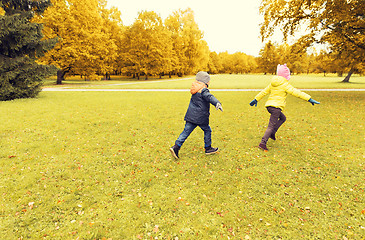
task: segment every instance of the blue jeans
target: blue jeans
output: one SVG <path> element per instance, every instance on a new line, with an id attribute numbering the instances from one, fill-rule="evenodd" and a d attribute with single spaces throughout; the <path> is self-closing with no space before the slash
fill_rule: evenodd
<path id="1" fill-rule="evenodd" d="M 185 127 L 183 131 L 179 136 L 175 143 L 177 145 L 180 147 L 182 146 L 185 141 L 196 127 L 199 126 L 204 132 L 204 139 L 205 147 L 207 147 L 211 146 L 211 135 L 212 131 L 209 125 L 198 125 L 190 122 L 186 122 Z"/>

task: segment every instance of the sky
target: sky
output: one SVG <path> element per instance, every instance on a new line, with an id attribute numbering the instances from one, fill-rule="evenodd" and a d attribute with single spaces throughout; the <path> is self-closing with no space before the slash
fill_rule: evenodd
<path id="1" fill-rule="evenodd" d="M 163 20 L 176 11 L 180 9 L 184 10 L 190 7 L 193 11 L 195 16 L 195 21 L 204 35 L 204 39 L 208 44 L 210 51 L 214 51 L 218 53 L 227 51 L 229 53 L 242 52 L 254 56 L 258 56 L 260 49 L 265 45 L 261 42 L 260 33 L 260 24 L 263 18 L 259 13 L 259 7 L 262 0 L 221 0 L 217 1 L 211 0 L 107 0 L 108 7 L 116 6 L 121 13 L 123 24 L 127 26 L 132 25 L 137 17 L 139 12 L 144 11 L 153 11 L 160 15 Z"/>

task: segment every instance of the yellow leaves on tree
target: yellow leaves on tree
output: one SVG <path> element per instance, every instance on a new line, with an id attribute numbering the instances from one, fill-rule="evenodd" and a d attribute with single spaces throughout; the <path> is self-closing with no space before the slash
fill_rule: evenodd
<path id="1" fill-rule="evenodd" d="M 255 62 L 255 58 L 248 58 L 243 52 L 227 57 L 221 54 L 212 61 L 210 57 L 211 53 L 207 44 L 203 39 L 203 34 L 194 19 L 194 12 L 190 9 L 174 11 L 164 22 L 159 15 L 152 11 L 141 11 L 132 26 L 124 27 L 120 18 L 121 14 L 116 8 L 107 9 L 107 0 L 52 0 L 53 6 L 35 20 L 44 23 L 44 33 L 47 38 L 59 37 L 59 43 L 40 60 L 43 64 L 52 64 L 60 68 L 57 74 L 57 83 L 61 84 L 66 74 L 80 75 L 90 80 L 101 79 L 101 74 L 108 80 L 112 73 L 117 74 L 124 73 L 138 78 L 143 75 L 146 79 L 152 75 L 157 75 L 172 74 L 180 76 L 188 74 L 194 74 L 201 70 L 216 73 L 227 71 L 239 73 L 247 72 Z M 229 70 L 222 68 L 222 61 L 230 61 L 230 58 L 237 66 L 229 66 Z M 244 63 L 248 66 L 240 66 Z"/>
<path id="2" fill-rule="evenodd" d="M 167 30 L 163 25 L 161 17 L 154 12 L 143 11 L 139 15 L 133 25 L 126 30 L 123 41 L 124 49 L 124 57 L 126 60 L 128 66 L 127 71 L 134 73 L 138 76 L 143 72 L 147 78 L 149 74 L 156 75 L 165 71 L 171 69 L 171 62 L 169 61 L 169 55 L 172 51 Z"/>
<path id="3" fill-rule="evenodd" d="M 150 75 L 156 75 L 162 73 L 174 73 L 180 75 L 191 73 L 203 69 L 207 69 L 207 66 L 210 52 L 206 42 L 202 38 L 203 35 L 194 20 L 194 14 L 191 9 L 184 11 L 177 11 L 167 18 L 164 23 L 159 15 L 152 11 L 144 11 L 140 13 L 133 25 L 127 28 L 122 43 L 125 62 L 127 72 L 136 74 L 138 78 L 141 73 L 145 74 L 146 78 Z"/>
<path id="4" fill-rule="evenodd" d="M 101 0 L 100 5 L 97 0 L 54 0 L 52 5 L 45 13 L 42 19 L 44 26 L 44 32 L 47 38 L 51 38 L 55 36 L 59 37 L 59 42 L 53 50 L 49 51 L 42 60 L 50 64 L 54 64 L 60 68 L 58 75 L 58 83 L 61 83 L 66 73 L 79 74 L 88 77 L 93 76 L 97 73 L 105 74 L 113 69 L 113 63 L 117 57 L 117 47 L 115 39 L 121 29 L 114 26 L 121 24 L 120 18 L 116 9 L 108 10 L 105 9 L 106 2 Z"/>
<path id="5" fill-rule="evenodd" d="M 171 15 L 165 20 L 165 24 L 167 28 L 171 33 L 171 37 L 174 51 L 175 51 L 176 62 L 175 69 L 178 74 L 184 74 L 196 71 L 199 69 L 206 69 L 208 64 L 209 56 L 209 49 L 206 42 L 202 39 L 203 35 L 194 19 L 194 12 L 189 8 L 183 11 L 181 10 L 175 12 Z"/>
<path id="6" fill-rule="evenodd" d="M 361 0 L 333 0 L 329 1 L 325 0 L 309 1 L 298 0 L 286 1 L 279 1 L 263 0 L 259 11 L 264 15 L 264 21 L 261 26 L 261 35 L 263 39 L 270 37 L 276 29 L 280 29 L 283 34 L 285 39 L 289 36 L 295 36 L 296 33 L 306 27 L 307 31 L 303 35 L 298 41 L 303 48 L 305 48 L 314 43 L 325 43 L 338 58 L 342 58 L 342 68 L 349 71 L 349 76 L 356 70 L 360 71 L 364 69 L 365 45 L 364 28 L 365 30 L 365 1 Z"/>

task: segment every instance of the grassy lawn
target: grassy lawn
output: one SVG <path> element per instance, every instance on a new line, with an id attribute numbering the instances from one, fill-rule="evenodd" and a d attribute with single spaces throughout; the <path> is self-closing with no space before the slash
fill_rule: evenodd
<path id="1" fill-rule="evenodd" d="M 181 149 L 179 161 L 172 159 L 169 150 L 184 127 L 183 119 L 190 97 L 188 92 L 42 92 L 38 98 L 0 102 L 0 195 L 0 234 L 7 239 L 297 239 L 362 239 L 365 234 L 365 164 L 365 92 L 310 92 L 313 98 L 321 102 L 317 107 L 289 95 L 285 112 L 288 119 L 277 134 L 278 140 L 268 142 L 269 152 L 260 151 L 257 146 L 266 128 L 269 115 L 264 107 L 265 98 L 257 108 L 248 105 L 257 92 L 217 92 L 211 91 L 223 103 L 224 113 L 212 110 L 213 145 L 221 149 L 218 155 L 204 156 L 203 131 L 195 130 Z M 193 77 L 182 80 L 160 82 L 158 78 L 135 83 L 129 79 L 114 79 L 110 81 L 88 82 L 70 78 L 62 87 L 81 88 L 137 88 L 188 89 Z M 292 84 L 299 88 L 365 88 L 365 77 L 354 76 L 350 84 L 340 83 L 341 78 L 300 75 L 292 77 Z M 212 88 L 264 88 L 273 76 L 255 75 L 213 75 Z M 55 87 L 49 80 L 45 87 Z"/>
<path id="2" fill-rule="evenodd" d="M 222 102 L 225 111 L 221 113 L 212 109 L 211 124 L 213 131 L 213 145 L 221 149 L 218 155 L 205 156 L 203 149 L 203 132 L 197 129 L 188 139 L 180 151 L 181 158 L 177 161 L 170 156 L 169 147 L 173 145 L 184 126 L 183 118 L 190 98 L 189 92 L 42 92 L 38 98 L 0 102 L 0 195 L 0 234 L 7 239 L 288 239 L 362 239 L 365 234 L 365 146 L 365 92 L 309 92 L 321 105 L 314 106 L 297 98 L 289 97 L 286 111 L 287 121 L 277 134 L 278 140 L 268 142 L 269 152 L 264 152 L 256 148 L 266 128 L 269 116 L 262 100 L 257 108 L 248 106 L 256 92 L 217 92 L 213 94 Z"/>
<path id="3" fill-rule="evenodd" d="M 171 79 L 164 77 L 163 79 L 155 78 L 151 78 L 148 80 L 138 80 L 117 76 L 113 76 L 111 81 L 85 81 L 78 78 L 74 77 L 64 82 L 64 84 L 59 86 L 55 85 L 55 79 L 50 79 L 45 82 L 45 87 L 85 88 L 96 89 L 118 89 L 122 88 L 131 89 L 147 89 L 151 88 L 166 89 L 185 89 L 189 88 L 194 77 L 195 76 L 185 76 L 181 78 L 176 77 Z M 365 76 L 354 75 L 350 80 L 350 83 L 342 83 L 343 77 L 338 77 L 335 75 L 329 75 L 323 78 L 323 75 L 316 74 L 304 75 L 293 75 L 290 81 L 295 87 L 300 88 L 353 88 L 357 89 L 361 88 L 365 88 Z M 231 89 L 261 89 L 266 87 L 272 79 L 272 75 L 255 74 L 241 75 L 211 75 L 212 80 L 211 85 L 212 89 L 216 88 L 217 89 L 227 88 Z"/>

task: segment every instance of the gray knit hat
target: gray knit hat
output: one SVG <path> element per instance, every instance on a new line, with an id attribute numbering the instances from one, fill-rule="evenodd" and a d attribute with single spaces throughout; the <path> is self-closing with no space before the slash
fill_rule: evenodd
<path id="1" fill-rule="evenodd" d="M 196 76 L 196 80 L 202 82 L 206 84 L 208 84 L 210 80 L 210 77 L 208 73 L 203 71 L 201 71 L 197 73 Z"/>

